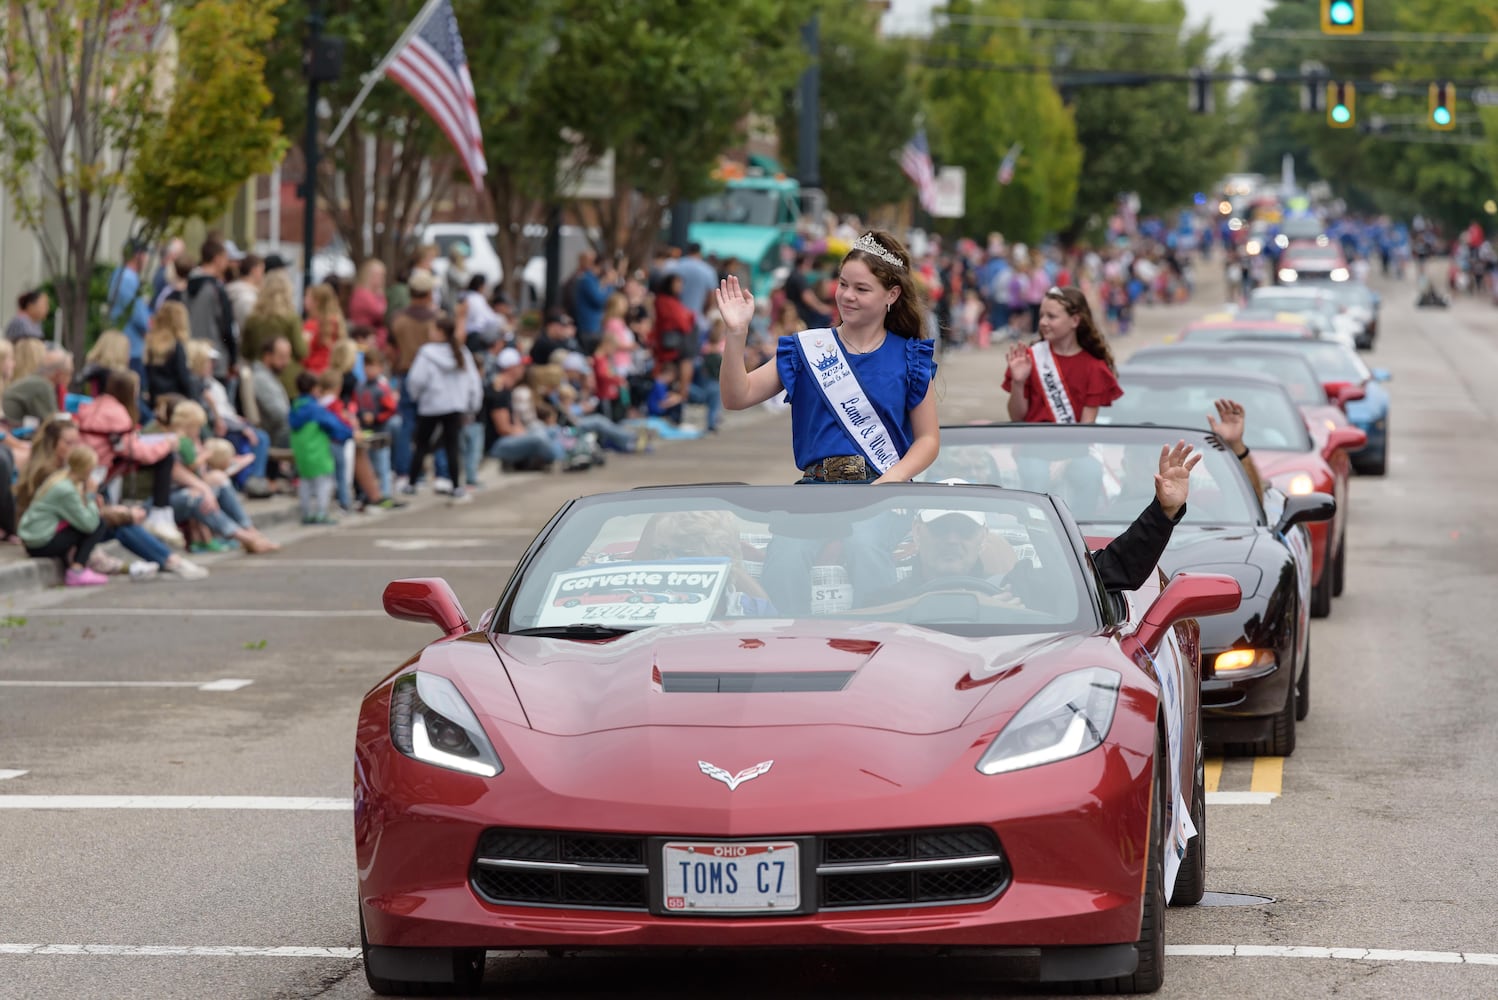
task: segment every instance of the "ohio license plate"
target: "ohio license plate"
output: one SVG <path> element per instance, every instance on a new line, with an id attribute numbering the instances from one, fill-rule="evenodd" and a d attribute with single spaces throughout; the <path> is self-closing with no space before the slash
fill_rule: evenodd
<path id="1" fill-rule="evenodd" d="M 778 912 L 794 911 L 800 907 L 799 845 L 794 842 L 669 842 L 663 845 L 664 903 L 668 911 L 685 913 Z"/>

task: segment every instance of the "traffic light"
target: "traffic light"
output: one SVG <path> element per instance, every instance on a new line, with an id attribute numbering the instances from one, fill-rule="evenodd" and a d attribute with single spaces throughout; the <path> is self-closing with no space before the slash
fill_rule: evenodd
<path id="1" fill-rule="evenodd" d="M 1429 122 L 1433 129 L 1447 131 L 1455 129 L 1455 112 L 1454 103 L 1455 89 L 1450 82 L 1432 83 L 1429 88 L 1430 117 Z"/>
<path id="2" fill-rule="evenodd" d="M 1362 0 L 1321 0 L 1321 25 L 1323 34 L 1340 35 L 1362 34 L 1363 30 L 1363 7 Z"/>
<path id="3" fill-rule="evenodd" d="M 1190 74 L 1188 97 L 1189 110 L 1193 113 L 1202 114 L 1211 114 L 1215 109 L 1215 101 L 1211 80 L 1204 70 L 1193 69 Z"/>
<path id="4" fill-rule="evenodd" d="M 1326 111 L 1328 123 L 1332 128 L 1351 128 L 1355 126 L 1355 104 L 1356 90 L 1353 84 L 1348 83 L 1328 82 L 1326 94 Z"/>

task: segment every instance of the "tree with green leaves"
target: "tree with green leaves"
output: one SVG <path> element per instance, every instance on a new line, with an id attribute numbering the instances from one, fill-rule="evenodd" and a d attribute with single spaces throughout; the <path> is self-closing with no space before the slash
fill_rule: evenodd
<path id="1" fill-rule="evenodd" d="M 335 147 L 323 150 L 324 166 L 315 179 L 318 201 L 329 212 L 339 237 L 355 262 L 376 256 L 395 272 L 409 248 L 408 241 L 438 203 L 449 196 L 460 165 L 445 137 L 427 112 L 401 87 L 384 79 L 374 87 Z M 267 47 L 266 79 L 274 96 L 272 110 L 292 136 L 304 134 L 307 85 L 303 72 L 303 51 L 313 2 L 325 12 L 324 34 L 345 40 L 341 78 L 320 85 L 334 123 L 362 89 L 362 76 L 375 68 L 422 8 L 423 0 L 288 0 L 282 8 L 276 32 Z"/>
<path id="2" fill-rule="evenodd" d="M 153 47 L 160 25 L 159 4 L 133 5 L 124 0 L 31 0 L 8 6 L 2 62 L 7 85 L 0 93 L 0 177 L 20 222 L 38 238 L 46 268 L 57 290 L 63 344 L 81 356 L 86 343 L 90 305 L 89 285 L 100 258 L 105 225 L 123 189 L 133 157 L 157 125 L 167 100 Z"/>
<path id="3" fill-rule="evenodd" d="M 620 250 L 633 261 L 642 261 L 657 238 L 667 205 L 705 195 L 717 186 L 712 174 L 721 154 L 742 142 L 745 123 L 751 112 L 773 112 L 805 66 L 799 30 L 813 9 L 813 0 L 684 0 L 664 5 L 654 0 L 563 0 L 555 50 L 535 88 L 535 99 L 550 112 L 556 129 L 568 128 L 590 156 L 614 150 L 616 198 L 589 205 L 600 222 L 602 251 Z"/>
<path id="4" fill-rule="evenodd" d="M 838 213 L 866 213 L 879 206 L 900 202 L 911 194 L 911 183 L 898 166 L 898 151 L 912 136 L 922 100 L 911 66 L 909 46 L 899 40 L 882 38 L 878 31 L 879 9 L 863 0 L 826 0 L 820 10 L 820 127 L 824 138 L 819 147 L 818 170 L 829 208 Z M 777 119 L 783 162 L 798 163 L 798 102 L 787 101 Z"/>
<path id="5" fill-rule="evenodd" d="M 275 167 L 287 148 L 279 122 L 265 113 L 273 98 L 265 83 L 263 46 L 274 34 L 281 0 L 202 0 L 176 9 L 170 18 L 177 38 L 178 56 L 171 103 L 159 125 L 144 138 L 128 177 L 130 199 L 142 225 L 141 236 L 152 242 L 176 223 L 193 218 L 211 219 L 220 215 L 246 180 Z"/>
<path id="6" fill-rule="evenodd" d="M 1062 227 L 1072 218 L 1082 157 L 1071 113 L 1064 105 L 1048 74 L 1005 71 L 1032 63 L 1032 40 L 1011 3 L 954 1 L 947 9 L 956 16 L 935 35 L 927 54 L 932 65 L 924 75 L 928 131 L 937 161 L 966 168 L 966 218 L 937 227 L 965 232 L 1001 231 L 1012 241 L 1034 242 Z M 997 176 L 1004 155 L 1017 142 L 1021 147 L 1012 182 L 1004 186 Z M 967 18 L 993 17 L 1005 23 L 995 26 Z"/>

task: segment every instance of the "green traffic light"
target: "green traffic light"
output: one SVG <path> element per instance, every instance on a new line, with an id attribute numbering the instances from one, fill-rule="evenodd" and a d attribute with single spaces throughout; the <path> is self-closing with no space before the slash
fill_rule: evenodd
<path id="1" fill-rule="evenodd" d="M 1432 110 L 1432 118 L 1435 124 L 1442 126 L 1450 125 L 1452 121 L 1452 114 L 1449 108 L 1443 107 L 1438 107 Z"/>
<path id="2" fill-rule="evenodd" d="M 1335 0 L 1330 5 L 1328 12 L 1329 19 L 1334 25 L 1345 26 L 1353 24 L 1355 13 L 1353 3 L 1349 0 Z"/>
<path id="3" fill-rule="evenodd" d="M 1351 117 L 1350 111 L 1346 105 L 1338 104 L 1333 107 L 1330 113 L 1331 117 L 1336 123 L 1340 124 L 1348 122 Z"/>

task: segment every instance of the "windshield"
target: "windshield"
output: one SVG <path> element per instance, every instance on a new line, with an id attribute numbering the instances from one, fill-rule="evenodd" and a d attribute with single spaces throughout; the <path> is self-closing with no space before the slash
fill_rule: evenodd
<path id="1" fill-rule="evenodd" d="M 757 189 L 732 189 L 700 200 L 693 205 L 691 220 L 695 223 L 725 223 L 767 227 L 777 225 L 779 213 L 779 195 L 776 191 Z"/>
<path id="2" fill-rule="evenodd" d="M 1210 376 L 1194 377 L 1189 382 L 1132 376 L 1125 368 L 1118 377 L 1125 394 L 1110 406 L 1099 410 L 1098 423 L 1121 424 L 1147 423 L 1208 428 L 1207 415 L 1215 413 L 1214 401 L 1219 398 L 1231 398 L 1243 404 L 1246 412 L 1244 443 L 1251 448 L 1300 452 L 1312 450 L 1312 445 L 1304 419 L 1286 392 L 1276 385 L 1250 383 L 1246 381 L 1216 382 Z"/>
<path id="3" fill-rule="evenodd" d="M 1084 441 L 1071 432 L 1050 433 L 1025 431 L 1012 440 L 957 444 L 945 439 L 937 462 L 921 477 L 936 481 L 951 477 L 1053 494 L 1065 500 L 1073 516 L 1081 523 L 1131 523 L 1155 498 L 1154 476 L 1158 472 L 1160 447 L 1168 441 L 1169 433 L 1129 440 Z M 1254 498 L 1236 461 L 1219 447 L 1201 448 L 1202 459 L 1191 471 L 1187 512 L 1181 523 L 1201 526 L 1258 524 L 1259 519 Z"/>
<path id="4" fill-rule="evenodd" d="M 1071 539 L 1051 504 L 983 488 L 902 489 L 891 488 L 726 488 L 714 494 L 683 490 L 584 499 L 573 506 L 526 563 L 498 620 L 498 631 L 587 637 L 586 631 L 693 625 L 743 618 L 829 618 L 913 624 L 969 636 L 1094 628 L 1097 620 Z"/>
<path id="5" fill-rule="evenodd" d="M 1178 349 L 1138 351 L 1130 361 L 1146 366 L 1211 370 L 1224 368 L 1270 377 L 1284 387 L 1298 405 L 1327 405 L 1328 401 L 1323 386 L 1306 360 L 1296 355 L 1264 353 L 1238 353 L 1234 350 L 1214 351 L 1210 353 Z"/>
<path id="6" fill-rule="evenodd" d="M 1261 337 L 1265 339 L 1296 339 L 1305 338 L 1309 335 L 1307 329 L 1283 326 L 1246 325 L 1242 326 L 1220 325 L 1189 327 L 1181 333 L 1180 340 L 1198 343 L 1215 343 L 1250 337 Z"/>
<path id="7" fill-rule="evenodd" d="M 1343 345 L 1324 341 L 1308 341 L 1294 346 L 1309 362 L 1320 382 L 1347 382 L 1362 384 L 1372 377 L 1369 369 L 1355 353 Z"/>
<path id="8" fill-rule="evenodd" d="M 1250 297 L 1250 306 L 1257 310 L 1286 313 L 1308 313 L 1335 314 L 1338 310 L 1336 304 L 1319 296 L 1297 296 L 1278 294 L 1261 295 L 1255 294 Z"/>

